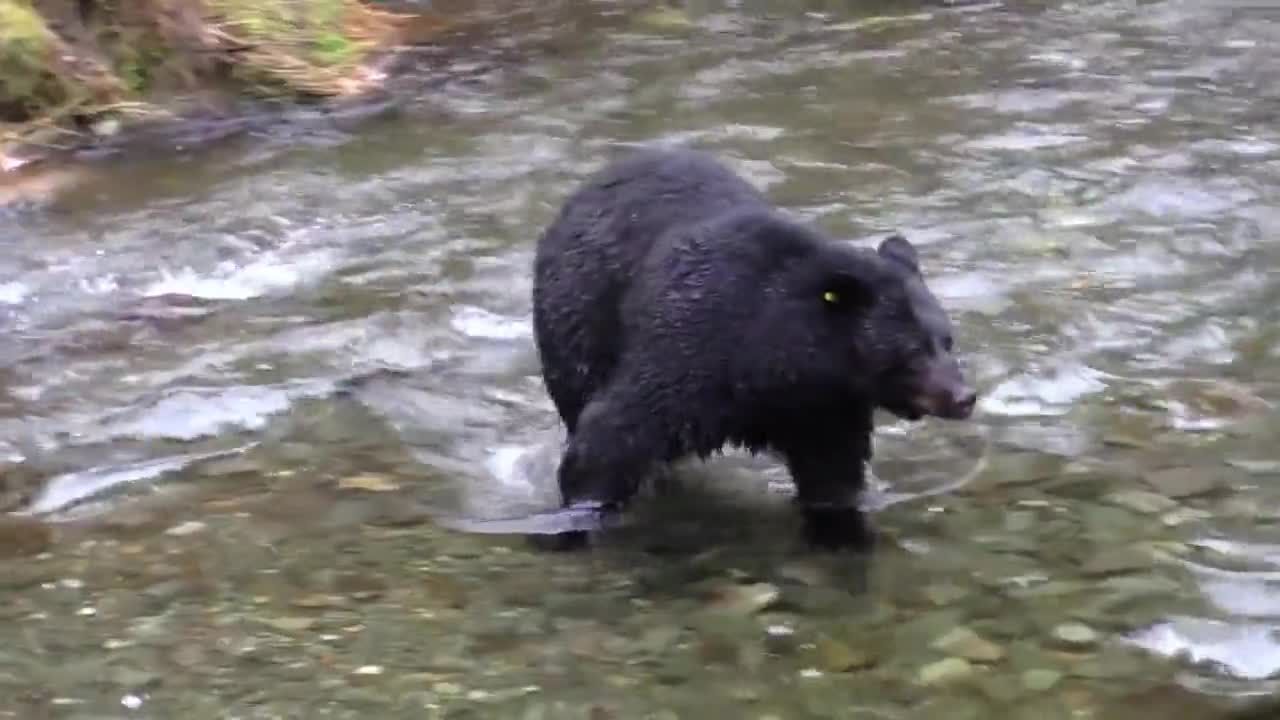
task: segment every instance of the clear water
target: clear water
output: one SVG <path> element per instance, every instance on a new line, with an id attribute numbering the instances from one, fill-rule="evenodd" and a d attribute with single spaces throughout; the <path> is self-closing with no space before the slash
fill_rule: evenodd
<path id="1" fill-rule="evenodd" d="M 0 525 L 0 717 L 671 718 L 1220 718 L 1231 705 L 1272 692 L 1280 666 L 1280 426 L 1273 413 L 1279 372 L 1280 64 L 1274 13 L 1218 3 L 1098 1 L 950 7 L 697 2 L 679 23 L 605 4 L 558 4 L 503 52 L 464 51 L 415 99 L 365 123 L 284 125 L 200 150 L 136 153 L 65 173 L 40 203 L 0 215 L 0 499 L 11 512 Z M 681 468 L 593 553 L 537 555 L 516 535 L 459 532 L 450 521 L 513 517 L 555 505 L 556 420 L 541 385 L 529 327 L 530 260 L 535 237 L 582 176 L 633 143 L 683 140 L 718 153 L 794 214 L 859 243 L 899 229 L 915 241 L 984 399 L 970 424 L 884 422 L 877 436 L 875 519 L 887 542 L 870 560 L 812 553 L 799 544 L 785 476 L 772 461 L 734 456 Z"/>

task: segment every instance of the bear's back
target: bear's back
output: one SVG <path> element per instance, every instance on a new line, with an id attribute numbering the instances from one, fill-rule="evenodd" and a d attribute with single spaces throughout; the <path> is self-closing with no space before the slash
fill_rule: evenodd
<path id="1" fill-rule="evenodd" d="M 758 190 L 707 154 L 693 149 L 641 149 L 599 170 L 568 198 L 557 217 L 538 240 L 534 259 L 533 324 L 547 389 L 571 432 L 589 397 L 607 381 L 626 342 L 623 331 L 622 305 L 655 244 L 675 230 L 753 208 L 768 213 L 770 204 Z"/>
<path id="2" fill-rule="evenodd" d="M 631 275 L 656 240 L 675 227 L 697 224 L 727 212 L 751 207 L 768 208 L 769 202 L 759 191 L 705 152 L 682 148 L 644 148 L 609 165 L 587 180 L 566 202 L 559 215 L 539 243 L 538 254 L 546 263 L 566 253 L 579 257 L 579 261 L 620 281 Z"/>

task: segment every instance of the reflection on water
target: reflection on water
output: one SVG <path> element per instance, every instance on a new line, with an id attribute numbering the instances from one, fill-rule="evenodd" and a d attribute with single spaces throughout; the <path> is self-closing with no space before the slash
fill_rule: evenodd
<path id="1" fill-rule="evenodd" d="M 462 51 L 428 92 L 365 124 L 271 128 L 206 150 L 119 158 L 69 183 L 46 204 L 3 215 L 0 286 L 0 502 L 13 513 L 0 520 L 0 717 L 349 717 L 678 718 L 713 712 L 752 718 L 1222 718 L 1229 699 L 1270 693 L 1280 668 L 1275 412 L 1280 371 L 1275 238 L 1280 231 L 1275 28 L 1260 15 L 1216 3 L 914 5 L 905 9 L 700 3 L 688 13 L 617 12 L 607 4 L 558 6 L 541 14 L 531 40 L 488 56 Z M 900 229 L 915 241 L 984 399 L 971 424 L 885 422 L 878 432 L 870 506 L 886 539 L 872 560 L 814 554 L 798 543 L 787 477 L 775 461 L 737 454 L 665 473 L 591 554 L 534 554 L 518 535 L 556 505 L 554 473 L 561 437 L 540 380 L 528 322 L 532 242 L 577 181 L 627 146 L 650 141 L 689 141 L 717 153 L 796 215 L 860 244 Z"/>

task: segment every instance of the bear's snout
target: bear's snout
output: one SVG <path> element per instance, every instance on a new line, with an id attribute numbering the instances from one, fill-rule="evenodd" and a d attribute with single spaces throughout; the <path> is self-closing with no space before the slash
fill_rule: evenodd
<path id="1" fill-rule="evenodd" d="M 941 411 L 936 413 L 940 418 L 962 420 L 969 418 L 976 404 L 977 394 L 974 389 L 963 384 L 948 393 L 942 405 Z"/>
<path id="2" fill-rule="evenodd" d="M 948 360 L 934 363 L 914 401 L 916 411 L 921 415 L 926 415 L 953 420 L 964 420 L 971 416 L 977 402 L 977 392 L 964 379 L 958 366 L 952 358 Z"/>

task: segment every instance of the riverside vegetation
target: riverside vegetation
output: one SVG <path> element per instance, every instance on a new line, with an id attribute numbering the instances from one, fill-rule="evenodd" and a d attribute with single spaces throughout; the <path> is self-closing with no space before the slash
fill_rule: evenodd
<path id="1" fill-rule="evenodd" d="M 123 123 L 165 117 L 188 108 L 212 106 L 237 95 L 305 100 L 352 95 L 367 90 L 378 81 L 370 63 L 397 41 L 402 16 L 357 0 L 75 0 L 0 0 L 0 150 L 21 142 L 60 148 L 80 134 L 111 134 Z"/>

